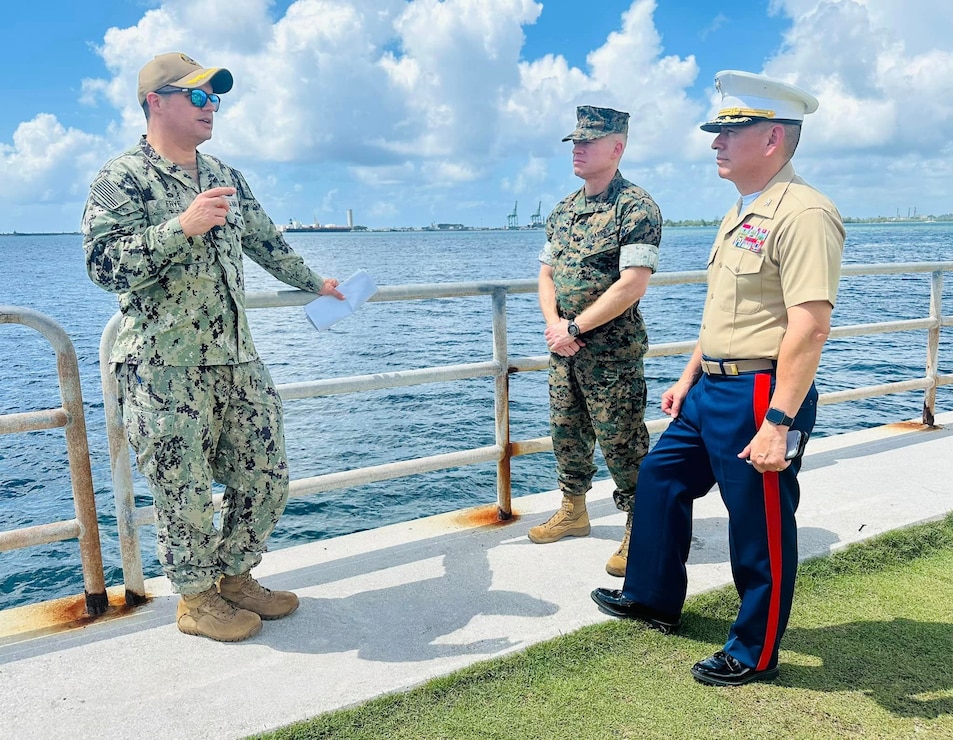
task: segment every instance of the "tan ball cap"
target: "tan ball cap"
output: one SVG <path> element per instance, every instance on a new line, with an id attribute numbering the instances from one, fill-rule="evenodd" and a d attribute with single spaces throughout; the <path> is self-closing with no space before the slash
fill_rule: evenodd
<path id="1" fill-rule="evenodd" d="M 227 93 L 233 86 L 233 75 L 225 68 L 204 68 L 184 53 L 171 52 L 158 55 L 140 69 L 138 80 L 138 99 L 141 106 L 149 93 L 170 85 L 176 87 L 195 88 L 210 82 L 214 93 L 220 94 Z"/>

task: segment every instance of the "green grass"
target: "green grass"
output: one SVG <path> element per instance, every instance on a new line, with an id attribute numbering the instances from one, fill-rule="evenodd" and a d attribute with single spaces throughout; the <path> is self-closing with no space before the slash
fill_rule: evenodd
<path id="1" fill-rule="evenodd" d="M 736 688 L 712 688 L 693 682 L 688 666 L 720 647 L 737 610 L 737 596 L 731 587 L 693 597 L 686 605 L 682 631 L 669 638 L 633 622 L 620 620 L 594 626 L 532 647 L 519 654 L 481 663 L 402 694 L 387 696 L 347 710 L 327 714 L 258 737 L 279 739 L 320 738 L 364 739 L 511 738 L 582 739 L 633 738 L 953 738 L 953 514 L 944 520 L 894 532 L 801 566 L 792 617 L 782 643 L 780 679 Z"/>

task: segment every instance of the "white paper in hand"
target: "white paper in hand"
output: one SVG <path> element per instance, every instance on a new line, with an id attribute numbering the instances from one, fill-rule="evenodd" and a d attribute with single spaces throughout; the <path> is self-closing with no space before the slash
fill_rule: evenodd
<path id="1" fill-rule="evenodd" d="M 332 325 L 355 312 L 359 307 L 377 292 L 378 288 L 372 277 L 365 270 L 360 270 L 338 285 L 338 289 L 345 297 L 344 301 L 332 296 L 321 296 L 305 305 L 305 312 L 308 319 L 317 330 L 328 330 Z"/>

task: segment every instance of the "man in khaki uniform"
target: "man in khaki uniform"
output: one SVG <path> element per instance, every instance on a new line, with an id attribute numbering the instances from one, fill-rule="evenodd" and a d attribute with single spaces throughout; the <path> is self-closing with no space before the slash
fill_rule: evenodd
<path id="1" fill-rule="evenodd" d="M 623 178 L 617 169 L 626 144 L 629 113 L 582 105 L 577 110 L 577 128 L 563 140 L 573 142 L 573 172 L 584 181 L 584 187 L 559 202 L 546 222 L 547 242 L 540 255 L 539 300 L 546 326 L 544 336 L 551 351 L 549 381 L 551 428 L 562 506 L 546 523 L 530 528 L 528 536 L 534 543 L 552 543 L 564 537 L 589 535 L 590 525 L 585 500 L 596 470 L 593 460 L 594 444 L 598 441 L 616 488 L 613 495 L 616 506 L 627 514 L 623 543 L 607 562 L 606 569 L 611 575 L 624 576 L 639 467 L 648 449 L 649 437 L 644 421 L 646 397 L 643 358 L 648 346 L 646 329 L 638 305 L 657 266 L 662 221 L 658 206 L 646 191 Z"/>
<path id="2" fill-rule="evenodd" d="M 710 685 L 737 685 L 777 677 L 779 644 L 791 610 L 797 566 L 796 510 L 799 498 L 797 449 L 789 453 L 788 431 L 811 432 L 815 421 L 817 396 L 814 381 L 837 293 L 845 233 L 839 213 L 831 201 L 796 175 L 791 163 L 804 115 L 817 109 L 817 101 L 808 93 L 784 82 L 744 72 L 726 71 L 715 76 L 723 99 L 719 114 L 701 128 L 717 135 L 713 143 L 720 176 L 734 183 L 742 197 L 723 219 L 708 260 L 708 290 L 698 344 L 679 381 L 663 394 L 662 409 L 674 419 L 643 463 L 625 580 L 622 590 L 596 589 L 591 596 L 602 609 L 614 615 L 639 619 L 664 632 L 677 630 L 687 589 L 686 564 L 691 542 L 692 502 L 717 484 L 729 514 L 729 540 L 732 571 L 742 604 L 723 649 L 692 667 L 695 679 Z"/>
<path id="3" fill-rule="evenodd" d="M 234 642 L 258 633 L 262 621 L 290 615 L 299 605 L 295 593 L 267 590 L 250 576 L 287 501 L 288 485 L 281 402 L 268 371 L 256 353 L 246 318 L 242 256 L 247 255 L 280 280 L 303 290 L 342 298 L 335 279 L 324 279 L 306 267 L 262 209 L 240 172 L 196 149 L 211 137 L 214 114 L 234 82 L 228 69 L 203 67 L 182 53 L 159 54 L 139 71 L 138 97 L 146 116 L 147 131 L 138 144 L 106 164 L 92 183 L 82 222 L 88 274 L 97 285 L 118 294 L 122 321 L 109 361 L 114 363 L 128 437 L 155 501 L 158 559 L 180 598 L 176 621 L 181 632 Z M 212 480 L 226 484 L 220 530 L 213 523 Z"/>

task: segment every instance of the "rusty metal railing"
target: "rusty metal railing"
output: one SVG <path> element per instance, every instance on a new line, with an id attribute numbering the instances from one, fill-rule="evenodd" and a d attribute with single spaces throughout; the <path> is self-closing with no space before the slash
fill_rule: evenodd
<path id="1" fill-rule="evenodd" d="M 536 280 L 391 286 L 383 286 L 371 301 L 405 301 L 485 296 L 492 300 L 493 357 L 491 361 L 282 384 L 277 387 L 284 401 L 330 395 L 481 377 L 495 378 L 495 443 L 489 446 L 338 472 L 291 481 L 291 496 L 299 496 L 471 464 L 497 462 L 497 505 L 501 520 L 511 516 L 510 463 L 513 457 L 552 450 L 551 437 L 511 441 L 509 425 L 509 376 L 515 373 L 548 369 L 548 355 L 510 358 L 507 351 L 506 296 L 537 292 Z M 920 389 L 924 390 L 923 423 L 933 425 L 937 386 L 953 384 L 953 374 L 939 373 L 940 328 L 953 326 L 953 319 L 942 316 L 943 273 L 953 271 L 953 262 L 844 265 L 842 276 L 885 274 L 931 273 L 930 314 L 924 318 L 837 327 L 831 337 L 843 337 L 926 329 L 928 336 L 924 377 L 822 394 L 818 402 L 824 405 Z M 127 603 L 134 604 L 146 597 L 137 527 L 154 522 L 153 507 L 135 507 L 130 459 L 117 398 L 115 377 L 109 367 L 108 356 L 118 330 L 118 314 L 107 325 L 100 344 L 100 363 Z M 249 294 L 246 299 L 249 310 L 303 305 L 314 298 L 310 293 L 292 290 Z M 706 282 L 705 271 L 658 273 L 651 280 L 652 287 Z M 693 350 L 695 341 L 652 345 L 646 358 L 686 354 Z M 668 424 L 667 418 L 647 422 L 650 433 L 660 432 Z"/>
<path id="2" fill-rule="evenodd" d="M 72 342 L 59 324 L 44 315 L 30 309 L 0 304 L 0 324 L 20 324 L 38 331 L 50 342 L 56 354 L 62 407 L 53 409 L 0 415 L 0 434 L 20 433 L 53 428 L 65 428 L 68 460 L 76 518 L 0 532 L 0 552 L 76 538 L 79 542 L 87 613 L 92 616 L 104 613 L 108 606 L 98 525 L 77 357 Z"/>

